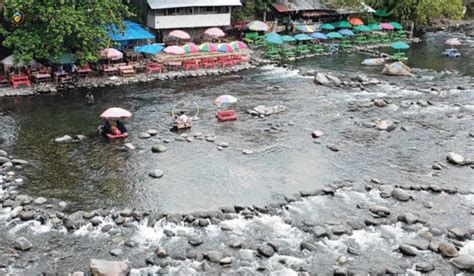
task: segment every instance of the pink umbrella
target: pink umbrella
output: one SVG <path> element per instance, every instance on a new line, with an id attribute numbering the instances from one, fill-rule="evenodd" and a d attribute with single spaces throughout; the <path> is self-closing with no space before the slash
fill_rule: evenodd
<path id="1" fill-rule="evenodd" d="M 123 54 L 119 51 L 117 49 L 111 48 L 108 48 L 101 50 L 100 55 L 103 59 L 104 58 L 112 60 L 118 60 L 123 58 Z"/>
<path id="2" fill-rule="evenodd" d="M 380 26 L 383 30 L 394 30 L 394 28 L 391 24 L 387 23 L 381 23 Z"/>
<path id="3" fill-rule="evenodd" d="M 217 28 L 209 28 L 203 33 L 207 36 L 217 38 L 226 36 L 225 35 L 225 34 L 221 29 Z"/>
<path id="4" fill-rule="evenodd" d="M 184 49 L 182 47 L 178 46 L 168 46 L 162 51 L 168 54 L 175 55 L 182 55 L 186 53 Z"/>
<path id="5" fill-rule="evenodd" d="M 187 33 L 183 31 L 179 30 L 176 30 L 169 33 L 169 36 L 172 37 L 183 40 L 188 40 L 190 39 L 190 35 Z"/>
<path id="6" fill-rule="evenodd" d="M 100 116 L 100 118 L 108 120 L 121 119 L 129 118 L 132 117 L 132 113 L 124 109 L 116 107 L 112 107 L 103 112 Z"/>
<path id="7" fill-rule="evenodd" d="M 463 44 L 456 38 L 454 38 L 446 40 L 445 44 L 447 45 L 454 46 L 459 46 Z"/>

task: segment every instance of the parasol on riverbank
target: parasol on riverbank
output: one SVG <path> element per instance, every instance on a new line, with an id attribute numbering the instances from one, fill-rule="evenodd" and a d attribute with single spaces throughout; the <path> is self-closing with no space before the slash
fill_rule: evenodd
<path id="1" fill-rule="evenodd" d="M 389 24 L 393 26 L 394 29 L 398 30 L 402 30 L 403 28 L 403 26 L 397 22 L 390 22 Z"/>
<path id="2" fill-rule="evenodd" d="M 283 44 L 284 41 L 283 40 L 280 35 L 274 32 L 273 32 L 265 35 L 265 42 L 270 44 L 274 44 L 278 45 Z"/>
<path id="3" fill-rule="evenodd" d="M 314 30 L 311 26 L 305 25 L 299 25 L 295 27 L 295 31 L 296 30 L 300 32 L 306 33 L 310 33 L 314 32 Z"/>
<path id="4" fill-rule="evenodd" d="M 183 46 L 182 47 L 186 53 L 197 53 L 201 51 L 199 49 L 198 46 L 193 43 L 189 43 Z"/>
<path id="5" fill-rule="evenodd" d="M 364 22 L 359 18 L 351 18 L 349 21 L 349 23 L 353 25 L 354 26 L 364 25 Z"/>
<path id="6" fill-rule="evenodd" d="M 366 33 L 371 31 L 373 30 L 369 27 L 364 25 L 358 25 L 360 26 L 356 26 L 354 29 L 361 32 L 366 32 Z"/>
<path id="7" fill-rule="evenodd" d="M 332 30 L 336 28 L 331 24 L 327 23 L 326 23 L 324 24 L 323 24 L 319 27 L 323 30 Z"/>
<path id="8" fill-rule="evenodd" d="M 200 45 L 199 44 L 199 48 L 201 52 L 218 52 L 218 50 L 217 46 L 213 43 L 204 43 Z"/>
<path id="9" fill-rule="evenodd" d="M 132 113 L 127 110 L 120 108 L 116 107 L 112 107 L 104 111 L 100 116 L 100 118 L 107 120 L 111 120 L 124 119 L 132 117 Z"/>
<path id="10" fill-rule="evenodd" d="M 116 49 L 112 48 L 107 48 L 100 51 L 100 56 L 105 59 L 114 60 L 119 60 L 123 58 L 123 53 Z"/>
<path id="11" fill-rule="evenodd" d="M 342 29 L 338 31 L 338 33 L 344 36 L 353 36 L 355 35 L 354 32 L 350 31 L 352 30 L 346 29 Z"/>
<path id="12" fill-rule="evenodd" d="M 405 49 L 409 49 L 410 47 L 407 43 L 400 41 L 396 42 L 395 42 L 391 44 L 391 47 L 394 49 L 400 50 Z"/>
<path id="13" fill-rule="evenodd" d="M 230 53 L 234 52 L 234 49 L 227 43 L 220 43 L 222 44 L 218 44 L 217 47 L 219 52 Z"/>
<path id="14" fill-rule="evenodd" d="M 187 33 L 181 30 L 176 30 L 169 33 L 170 38 L 171 37 L 174 38 L 181 40 L 188 40 L 190 39 L 190 35 Z"/>
<path id="15" fill-rule="evenodd" d="M 368 27 L 373 31 L 381 31 L 382 29 L 379 24 L 375 23 L 371 23 L 373 24 L 370 24 L 366 27 Z"/>
<path id="16" fill-rule="evenodd" d="M 235 50 L 239 50 L 248 48 L 248 47 L 244 42 L 238 41 L 234 41 L 228 44 Z"/>
<path id="17" fill-rule="evenodd" d="M 347 21 L 340 21 L 334 24 L 334 26 L 338 28 L 350 28 L 353 26 Z"/>
<path id="18" fill-rule="evenodd" d="M 149 55 L 153 55 L 157 54 L 163 50 L 165 48 L 161 45 L 157 44 L 147 44 L 149 45 L 138 46 L 134 47 L 134 51 L 137 53 L 145 54 Z"/>
<path id="19" fill-rule="evenodd" d="M 391 24 L 387 23 L 381 23 L 380 26 L 382 29 L 383 30 L 394 30 L 394 28 Z"/>
<path id="20" fill-rule="evenodd" d="M 281 39 L 285 42 L 293 42 L 297 40 L 293 37 L 289 35 L 284 35 L 280 37 L 282 38 Z"/>
<path id="21" fill-rule="evenodd" d="M 232 104 L 237 102 L 237 98 L 233 96 L 229 95 L 222 95 L 217 98 L 214 103 L 219 107 L 221 107 L 223 105 L 227 105 Z"/>
<path id="22" fill-rule="evenodd" d="M 269 30 L 269 26 L 265 23 L 261 21 L 255 20 L 246 25 L 247 29 L 254 31 L 260 31 L 267 32 Z"/>
<path id="23" fill-rule="evenodd" d="M 224 31 L 221 30 L 221 29 L 214 27 L 215 28 L 210 28 L 205 31 L 204 34 L 209 37 L 216 38 L 224 37 L 225 35 Z"/>
<path id="24" fill-rule="evenodd" d="M 309 35 L 312 36 L 310 37 L 321 40 L 326 40 L 327 38 L 328 37 L 324 34 L 319 32 L 316 32 Z"/>
<path id="25" fill-rule="evenodd" d="M 182 47 L 178 46 L 168 46 L 162 51 L 168 54 L 175 55 L 182 55 L 186 53 L 184 49 Z"/>

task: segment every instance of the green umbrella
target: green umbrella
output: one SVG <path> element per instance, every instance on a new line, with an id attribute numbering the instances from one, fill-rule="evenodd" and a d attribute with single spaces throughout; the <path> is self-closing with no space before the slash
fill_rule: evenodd
<path id="1" fill-rule="evenodd" d="M 326 30 L 332 30 L 336 28 L 331 24 L 327 23 L 323 24 L 320 26 L 321 29 Z"/>
<path id="2" fill-rule="evenodd" d="M 396 22 L 390 22 L 389 24 L 393 26 L 394 28 L 394 29 L 398 30 L 402 30 L 403 29 L 402 25 Z"/>
<path id="3" fill-rule="evenodd" d="M 376 31 L 381 31 L 382 29 L 379 24 L 375 23 L 371 23 L 373 24 L 369 24 L 368 26 L 371 30 Z"/>
<path id="4" fill-rule="evenodd" d="M 356 26 L 354 29 L 359 31 L 362 32 L 370 32 L 372 29 L 370 27 L 363 25 L 358 25 L 360 26 Z"/>
<path id="5" fill-rule="evenodd" d="M 389 13 L 386 11 L 382 9 L 379 9 L 373 14 L 380 17 L 385 17 L 389 16 Z"/>
<path id="6" fill-rule="evenodd" d="M 328 36 L 326 37 L 333 39 L 339 39 L 344 37 L 340 34 L 336 32 L 331 32 L 325 35 Z"/>
<path id="7" fill-rule="evenodd" d="M 392 42 L 391 47 L 398 50 L 405 49 L 409 49 L 410 47 L 409 45 L 404 42 L 400 41 L 398 41 L 393 43 Z"/>
<path id="8" fill-rule="evenodd" d="M 339 28 L 350 28 L 352 27 L 352 23 L 351 25 L 348 21 L 340 21 L 336 23 L 335 26 Z"/>
<path id="9" fill-rule="evenodd" d="M 52 57 L 50 58 L 50 62 L 54 63 L 55 64 L 62 64 L 60 65 L 67 64 L 73 64 L 76 60 L 74 54 L 70 53 L 64 53 L 63 55 L 58 58 Z"/>

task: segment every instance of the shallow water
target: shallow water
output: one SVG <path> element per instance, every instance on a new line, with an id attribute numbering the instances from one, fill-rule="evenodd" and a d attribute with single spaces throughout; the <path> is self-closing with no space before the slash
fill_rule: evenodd
<path id="1" fill-rule="evenodd" d="M 3 109 L 13 114 L 14 123 L 9 124 L 6 133 L 6 149 L 31 160 L 34 168 L 26 171 L 27 183 L 21 189 L 31 195 L 57 198 L 71 202 L 71 210 L 124 206 L 152 210 L 172 212 L 187 212 L 238 204 L 263 206 L 270 202 L 281 200 L 288 194 L 320 187 L 331 181 L 346 180 L 357 181 L 376 176 L 394 180 L 399 183 L 434 183 L 472 190 L 466 183 L 473 176 L 472 171 L 466 175 L 449 172 L 434 179 L 430 174 L 431 162 L 443 160 L 447 151 L 456 151 L 466 155 L 472 153 L 472 140 L 466 138 L 472 122 L 472 110 L 466 103 L 472 102 L 473 95 L 471 90 L 449 90 L 443 93 L 414 91 L 387 84 L 369 88 L 365 91 L 333 89 L 314 85 L 311 77 L 301 77 L 297 71 L 269 66 L 244 73 L 213 78 L 203 78 L 97 90 L 93 90 L 97 103 L 91 107 L 85 104 L 85 90 L 56 95 L 26 98 L 0 99 Z M 167 145 L 168 151 L 162 154 L 151 154 L 150 147 L 165 138 L 173 140 L 178 134 L 169 131 L 170 115 L 173 104 L 178 101 L 196 101 L 200 107 L 199 121 L 195 122 L 189 134 L 200 132 L 217 136 L 217 142 L 229 142 L 230 148 L 218 152 L 216 144 L 196 140 L 191 143 L 174 141 Z M 96 134 L 96 128 L 101 122 L 97 117 L 105 108 L 120 106 L 133 112 L 134 116 L 127 124 L 131 137 L 127 140 L 140 148 L 133 152 L 123 151 L 121 142 L 107 143 Z M 303 60 L 295 65 L 304 68 L 329 68 L 343 76 L 361 71 L 375 76 L 380 68 L 363 68 L 357 65 L 363 57 L 355 54 Z M 461 75 L 470 74 L 471 67 L 457 67 L 461 74 L 448 75 L 425 70 L 424 78 L 401 80 L 401 84 L 420 87 L 469 85 L 470 79 Z M 221 94 L 231 94 L 240 99 L 235 107 L 240 119 L 234 122 L 218 123 L 214 117 L 216 107 L 212 104 L 214 99 Z M 395 120 L 412 131 L 379 132 L 356 125 L 379 118 Z M 442 41 L 440 35 L 429 36 L 426 45 L 417 45 L 410 54 L 415 56 L 413 64 L 426 65 L 432 63 L 417 55 L 421 52 L 431 53 L 432 60 L 440 59 L 435 53 L 439 47 L 431 40 Z M 260 104 L 288 106 L 288 112 L 261 119 L 250 116 L 244 111 Z M 86 134 L 90 139 L 78 144 L 56 145 L 52 139 L 65 135 Z M 395 103 L 385 109 L 359 107 L 378 97 Z M 150 128 L 159 129 L 159 136 L 146 140 L 137 139 L 138 133 Z M 417 106 L 401 107 L 403 102 L 415 102 L 419 99 L 430 100 L 436 105 L 424 108 Z M 323 130 L 326 134 L 320 145 L 313 143 L 310 134 L 315 129 Z M 152 179 L 146 174 L 156 168 L 164 170 L 165 176 L 158 180 Z M 342 149 L 335 154 L 325 147 L 329 144 L 336 144 Z M 249 156 L 242 155 L 241 149 L 251 149 L 256 153 Z M 466 57 L 461 60 L 448 62 L 473 62 Z M 282 89 L 271 89 L 278 84 Z"/>

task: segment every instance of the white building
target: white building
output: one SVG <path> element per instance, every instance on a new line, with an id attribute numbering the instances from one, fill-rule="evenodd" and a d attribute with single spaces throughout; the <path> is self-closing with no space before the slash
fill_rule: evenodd
<path id="1" fill-rule="evenodd" d="M 147 24 L 150 28 L 163 30 L 168 29 L 174 29 L 197 28 L 205 27 L 226 26 L 231 25 L 231 16 L 232 8 L 242 5 L 240 0 L 147 0 L 149 8 L 147 19 Z"/>

